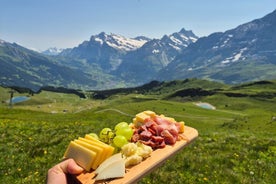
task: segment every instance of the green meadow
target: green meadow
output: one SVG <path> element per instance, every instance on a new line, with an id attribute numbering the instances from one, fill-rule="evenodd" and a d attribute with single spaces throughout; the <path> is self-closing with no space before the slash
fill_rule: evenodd
<path id="1" fill-rule="evenodd" d="M 87 98 L 81 99 L 77 95 L 44 91 L 38 94 L 30 95 L 30 100 L 15 104 L 11 107 L 6 102 L 9 98 L 9 88 L 0 88 L 0 97 L 1 101 L 0 108 L 0 150 L 1 154 L 0 161 L 0 183 L 45 183 L 47 170 L 62 160 L 66 148 L 71 140 L 92 132 L 98 133 L 103 127 L 112 127 L 119 122 L 125 121 L 130 123 L 135 114 L 145 110 L 151 110 L 157 113 L 173 117 L 179 121 L 184 121 L 186 125 L 198 129 L 199 137 L 190 145 L 168 160 L 160 167 L 139 181 L 140 184 L 163 183 L 242 183 L 260 183 L 267 184 L 276 183 L 276 81 L 270 81 L 266 83 L 250 83 L 236 86 L 220 85 L 215 83 L 197 80 L 192 80 L 185 83 L 177 82 L 173 85 L 163 85 L 162 87 L 142 92 L 118 93 L 101 100 Z M 176 92 L 187 89 L 199 88 L 200 86 L 205 90 L 216 92 L 208 95 L 195 95 L 178 96 Z M 211 104 L 217 108 L 213 110 L 203 108 L 196 105 L 197 102 L 205 102 Z M 30 94 L 15 93 L 14 96 L 22 96 Z"/>

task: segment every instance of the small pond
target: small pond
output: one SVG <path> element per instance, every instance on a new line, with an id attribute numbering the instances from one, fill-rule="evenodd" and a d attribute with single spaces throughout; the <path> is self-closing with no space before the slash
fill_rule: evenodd
<path id="1" fill-rule="evenodd" d="M 18 103 L 29 100 L 30 98 L 26 96 L 16 96 L 18 97 L 14 97 L 13 96 L 12 101 L 13 104 Z M 8 104 L 10 101 L 11 100 L 7 100 Z"/>

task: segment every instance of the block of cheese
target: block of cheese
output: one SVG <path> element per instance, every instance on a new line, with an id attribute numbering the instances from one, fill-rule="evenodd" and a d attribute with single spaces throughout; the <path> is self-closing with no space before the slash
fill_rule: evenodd
<path id="1" fill-rule="evenodd" d="M 99 140 L 93 137 L 88 134 L 86 136 L 85 134 L 85 139 L 88 141 L 89 140 L 93 142 L 92 144 L 97 145 L 104 148 L 104 151 L 106 155 L 105 156 L 104 160 L 112 155 L 115 149 L 115 148 L 102 142 Z"/>
<path id="2" fill-rule="evenodd" d="M 81 145 L 80 145 L 73 141 L 71 141 L 64 155 L 64 157 L 69 158 L 73 158 L 77 164 L 84 168 L 87 172 L 88 171 L 91 169 L 93 163 L 96 158 L 96 153 L 93 151 Z"/>
<path id="3" fill-rule="evenodd" d="M 152 111 L 148 110 L 146 111 L 141 112 L 143 113 L 150 116 L 151 117 L 155 117 L 156 115 L 156 113 Z"/>
<path id="4" fill-rule="evenodd" d="M 97 142 L 90 140 L 86 138 L 81 138 L 80 136 L 79 140 L 83 141 L 89 144 L 97 147 L 103 150 L 102 154 L 101 152 L 101 157 L 99 159 L 99 164 L 101 164 L 105 159 L 109 157 L 109 153 L 112 151 L 109 151 L 107 145 L 103 145 Z M 113 154 L 113 151 L 112 152 Z"/>
<path id="5" fill-rule="evenodd" d="M 113 154 L 115 148 L 100 141 L 89 135 L 86 135 L 85 138 L 79 137 L 77 140 L 71 141 L 64 155 L 65 158 L 73 158 L 76 162 L 78 164 L 86 170 L 87 171 L 91 171 L 91 167 L 94 171 L 101 163 Z"/>
<path id="6" fill-rule="evenodd" d="M 179 122 L 179 133 L 184 133 L 185 128 L 185 124 L 184 121 L 180 121 L 182 122 Z"/>
<path id="7" fill-rule="evenodd" d="M 150 115 L 148 115 L 143 112 L 142 112 L 138 114 L 136 114 L 135 119 L 137 122 L 144 122 L 145 119 L 150 118 Z"/>
<path id="8" fill-rule="evenodd" d="M 142 123 L 144 123 L 146 119 L 151 118 L 153 118 L 157 116 L 155 112 L 147 110 L 148 111 L 139 112 L 141 113 L 136 114 L 135 118 L 133 118 L 133 123 L 135 127 L 139 127 L 140 126 L 144 124 Z"/>
<path id="9" fill-rule="evenodd" d="M 143 112 L 142 112 L 138 114 L 137 113 L 134 119 L 133 117 L 133 123 L 135 127 L 139 127 L 146 121 L 144 120 L 150 118 L 150 115 L 148 115 Z"/>
<path id="10" fill-rule="evenodd" d="M 96 154 L 95 158 L 92 163 L 92 169 L 94 169 L 95 170 L 99 165 L 102 158 L 104 152 L 103 151 L 104 149 L 100 147 L 98 147 L 94 145 L 88 143 L 82 140 L 75 140 L 74 142 L 91 150 L 95 152 Z"/>

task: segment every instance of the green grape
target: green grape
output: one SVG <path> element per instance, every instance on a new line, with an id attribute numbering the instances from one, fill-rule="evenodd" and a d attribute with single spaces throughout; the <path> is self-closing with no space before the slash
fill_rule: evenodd
<path id="1" fill-rule="evenodd" d="M 89 135 L 97 139 L 98 141 L 99 139 L 99 138 L 97 134 L 95 133 L 90 133 Z"/>
<path id="2" fill-rule="evenodd" d="M 113 154 L 118 153 L 120 152 L 120 148 L 115 145 L 113 141 L 110 145 L 114 148 Z"/>
<path id="3" fill-rule="evenodd" d="M 103 128 L 100 133 L 99 136 L 100 140 L 106 143 L 109 143 L 110 142 L 109 135 L 112 133 L 113 134 L 112 130 L 109 128 Z"/>
<path id="4" fill-rule="evenodd" d="M 115 135 L 113 131 L 109 131 L 108 134 L 108 138 L 110 143 L 111 141 L 114 137 Z"/>
<path id="5" fill-rule="evenodd" d="M 128 123 L 124 122 L 121 122 L 117 124 L 114 129 L 115 131 L 119 129 L 122 129 L 126 127 L 129 127 Z"/>
<path id="6" fill-rule="evenodd" d="M 128 125 L 128 127 L 120 128 L 122 129 L 117 129 L 115 133 L 117 134 L 115 135 L 120 135 L 124 136 L 127 140 L 130 140 L 133 134 L 133 132 L 132 127 L 131 129 Z"/>
<path id="7" fill-rule="evenodd" d="M 113 142 L 115 146 L 120 148 L 129 142 L 127 140 L 124 136 L 120 135 L 116 135 L 113 140 Z"/>

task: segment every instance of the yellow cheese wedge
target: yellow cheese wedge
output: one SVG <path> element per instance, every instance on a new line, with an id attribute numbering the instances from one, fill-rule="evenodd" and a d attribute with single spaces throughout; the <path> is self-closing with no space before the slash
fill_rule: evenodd
<path id="1" fill-rule="evenodd" d="M 179 133 L 183 133 L 185 129 L 185 125 L 184 121 L 179 122 L 180 124 L 180 128 Z"/>
<path id="2" fill-rule="evenodd" d="M 83 141 L 89 144 L 97 147 L 102 149 L 103 151 L 100 156 L 99 161 L 99 165 L 107 158 L 111 155 L 110 154 L 112 155 L 113 153 L 114 148 L 112 147 L 113 149 L 111 150 L 110 151 L 109 145 L 105 144 L 102 144 L 102 142 L 98 143 L 100 142 L 91 140 L 81 137 L 79 137 L 79 140 Z M 112 153 L 109 152 L 113 151 L 112 152 Z"/>
<path id="3" fill-rule="evenodd" d="M 102 160 L 100 161 L 102 162 L 106 159 L 112 155 L 115 149 L 115 148 L 100 141 L 101 140 L 96 139 L 88 134 L 86 134 L 84 139 L 86 139 L 86 141 L 92 143 L 90 144 L 96 145 L 103 148 L 104 150 L 104 156 Z"/>
<path id="4" fill-rule="evenodd" d="M 147 111 L 143 111 L 143 113 L 150 116 L 151 117 L 155 117 L 156 115 L 156 113 L 152 111 L 148 110 Z"/>
<path id="5" fill-rule="evenodd" d="M 135 117 L 137 122 L 142 122 L 143 123 L 145 119 L 150 118 L 150 115 L 148 115 L 143 112 L 136 114 L 136 116 Z"/>
<path id="6" fill-rule="evenodd" d="M 87 172 L 88 171 L 91 169 L 92 164 L 96 158 L 96 154 L 94 151 L 90 150 L 87 148 L 81 145 L 80 145 L 73 141 L 71 141 L 67 148 L 67 149 L 64 155 L 65 158 L 73 158 L 77 164 L 84 168 Z"/>
<path id="7" fill-rule="evenodd" d="M 89 149 L 90 150 L 94 151 L 96 154 L 95 159 L 92 163 L 92 169 L 94 169 L 95 170 L 98 166 L 99 165 L 102 158 L 103 152 L 103 148 L 98 147 L 94 145 L 88 143 L 82 140 L 75 140 L 74 142 Z"/>
<path id="8" fill-rule="evenodd" d="M 133 123 L 135 127 L 139 127 L 143 125 L 145 121 L 145 119 L 149 118 L 153 118 L 157 116 L 155 112 L 148 110 L 146 111 L 141 112 L 137 114 L 136 115 L 134 119 L 133 117 Z"/>

